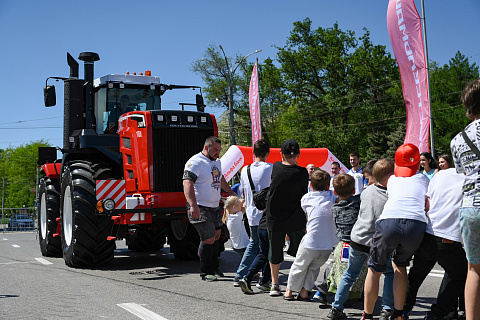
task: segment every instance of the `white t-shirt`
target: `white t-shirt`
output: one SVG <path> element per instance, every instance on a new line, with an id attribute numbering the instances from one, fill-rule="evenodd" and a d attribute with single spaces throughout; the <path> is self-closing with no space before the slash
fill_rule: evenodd
<path id="1" fill-rule="evenodd" d="M 441 170 L 436 173 L 429 184 L 427 195 L 430 199 L 430 208 L 428 215 L 431 221 L 434 235 L 443 238 L 458 242 L 462 242 L 461 232 L 460 227 L 459 212 L 463 195 L 462 188 L 465 178 L 464 174 L 457 174 L 455 168 L 450 168 L 445 170 Z"/>
<path id="2" fill-rule="evenodd" d="M 219 206 L 219 202 L 221 197 L 221 179 L 222 175 L 221 162 L 219 159 L 211 160 L 201 153 L 198 153 L 190 158 L 185 165 L 184 170 L 194 173 L 197 177 L 196 181 L 194 183 L 194 187 L 197 204 L 203 206 L 215 208 Z"/>
<path id="3" fill-rule="evenodd" d="M 465 174 L 465 179 L 463 187 L 464 193 L 462 203 L 462 207 L 480 207 L 480 160 L 465 142 L 461 133 L 459 133 L 452 140 L 450 145 L 453 158 L 457 172 Z M 465 127 L 465 132 L 469 138 L 477 148 L 480 146 L 479 131 L 480 133 L 480 120 L 476 120 Z"/>
<path id="4" fill-rule="evenodd" d="M 226 218 L 226 225 L 228 229 L 230 234 L 231 246 L 235 249 L 239 249 L 246 248 L 249 243 L 249 237 L 246 231 L 243 220 L 243 214 L 241 211 L 234 214 L 228 214 Z"/>
<path id="5" fill-rule="evenodd" d="M 418 173 L 410 177 L 401 177 L 391 176 L 388 181 L 387 186 L 387 192 L 388 198 L 385 204 L 383 211 L 378 220 L 393 218 L 401 218 L 421 221 L 427 223 L 427 218 L 425 212 L 425 203 L 427 190 L 430 180 L 423 174 Z"/>
<path id="6" fill-rule="evenodd" d="M 307 216 L 307 223 L 306 228 L 307 232 L 303 240 L 304 247 L 315 250 L 330 250 L 338 244 L 339 240 L 336 235 L 336 228 L 333 216 L 331 210 L 332 206 L 335 202 L 333 191 L 328 191 L 313 191 L 304 195 L 301 200 L 301 206 Z"/>
<path id="7" fill-rule="evenodd" d="M 243 191 L 245 196 L 246 212 L 250 227 L 251 226 L 258 226 L 260 220 L 262 216 L 263 211 L 258 210 L 253 203 L 253 197 L 251 188 L 247 173 L 247 167 L 243 167 L 241 174 L 241 188 Z M 252 177 L 252 181 L 254 185 L 256 192 L 258 192 L 263 189 L 270 186 L 271 180 L 271 176 L 273 165 L 269 163 L 261 161 L 252 163 L 250 167 L 250 172 Z"/>
<path id="8" fill-rule="evenodd" d="M 357 195 L 361 194 L 366 184 L 366 180 L 363 174 L 363 167 L 361 167 L 358 171 L 354 172 L 353 169 L 351 169 L 346 173 L 354 177 L 355 181 L 355 195 Z"/>

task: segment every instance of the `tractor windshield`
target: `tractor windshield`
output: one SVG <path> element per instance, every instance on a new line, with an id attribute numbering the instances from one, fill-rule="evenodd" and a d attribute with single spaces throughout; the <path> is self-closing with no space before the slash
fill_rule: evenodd
<path id="1" fill-rule="evenodd" d="M 112 134 L 116 133 L 118 123 L 118 119 L 123 113 L 134 111 L 159 110 L 161 109 L 160 89 L 155 89 L 153 90 L 144 86 L 133 88 L 128 88 L 126 86 L 123 88 L 113 88 L 101 87 L 96 93 L 95 104 L 97 129 L 97 133 L 101 134 L 105 133 Z"/>

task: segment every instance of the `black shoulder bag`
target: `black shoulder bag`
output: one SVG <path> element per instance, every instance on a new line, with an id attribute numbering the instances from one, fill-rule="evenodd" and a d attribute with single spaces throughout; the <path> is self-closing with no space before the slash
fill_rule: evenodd
<path id="1" fill-rule="evenodd" d="M 466 133 L 464 129 L 462 132 L 462 135 L 465 141 L 472 151 L 472 153 L 473 151 L 479 160 L 480 158 L 480 152 L 479 150 L 473 143 L 469 138 Z"/>
<path id="2" fill-rule="evenodd" d="M 252 190 L 253 198 L 253 202 L 256 208 L 260 210 L 265 210 L 266 208 L 266 198 L 268 193 L 269 187 L 265 188 L 258 192 L 255 191 L 255 187 L 252 180 L 250 169 L 250 165 L 248 166 L 247 167 L 247 174 L 250 184 Z"/>

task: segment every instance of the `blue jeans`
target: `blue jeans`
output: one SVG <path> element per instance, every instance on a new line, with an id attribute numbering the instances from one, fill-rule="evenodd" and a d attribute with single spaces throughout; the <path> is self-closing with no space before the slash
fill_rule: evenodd
<path id="1" fill-rule="evenodd" d="M 348 298 L 350 289 L 357 278 L 365 262 L 369 258 L 369 253 L 368 253 L 353 249 L 350 245 L 348 266 L 342 277 L 337 289 L 335 296 L 335 300 L 332 304 L 332 306 L 340 310 L 344 309 L 343 305 Z M 384 283 L 382 301 L 382 305 L 383 309 L 388 309 L 393 310 L 394 305 L 393 284 L 394 273 L 391 260 L 389 259 L 386 270 L 384 273 L 385 276 Z"/>
<path id="2" fill-rule="evenodd" d="M 267 230 L 258 229 L 259 247 L 259 251 L 257 255 L 251 265 L 248 271 L 246 276 L 246 280 L 250 283 L 255 275 L 258 271 L 262 270 L 263 275 L 259 282 L 259 283 L 264 284 L 268 284 L 271 280 L 271 273 L 269 261 L 268 262 L 269 244 L 268 234 Z"/>
<path id="3" fill-rule="evenodd" d="M 249 268 L 255 258 L 257 254 L 259 249 L 258 226 L 250 226 L 250 237 L 251 235 L 250 241 L 246 248 L 239 266 L 236 272 L 236 276 L 239 278 L 243 278 L 246 275 Z"/>

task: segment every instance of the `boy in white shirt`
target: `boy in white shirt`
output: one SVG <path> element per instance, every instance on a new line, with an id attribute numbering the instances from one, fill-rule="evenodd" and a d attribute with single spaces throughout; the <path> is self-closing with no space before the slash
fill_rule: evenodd
<path id="1" fill-rule="evenodd" d="M 386 270 L 387 264 L 393 253 L 394 283 L 393 287 L 394 297 L 394 310 L 390 319 L 402 319 L 402 315 L 407 285 L 407 275 L 406 268 L 409 264 L 412 256 L 421 244 L 427 225 L 427 217 L 425 211 L 426 195 L 429 183 L 429 179 L 422 174 L 418 173 L 420 158 L 419 150 L 415 145 L 408 143 L 400 146 L 395 153 L 395 176 L 390 177 L 387 188 L 388 198 L 382 213 L 376 223 L 375 228 L 375 233 L 373 237 L 368 264 L 369 268 L 364 288 L 365 294 L 363 319 L 373 319 L 373 310 L 378 296 L 380 275 Z"/>
<path id="2" fill-rule="evenodd" d="M 336 235 L 336 229 L 331 210 L 331 208 L 335 201 L 334 193 L 329 189 L 330 181 L 330 177 L 328 173 L 322 170 L 316 170 L 311 177 L 313 191 L 304 195 L 301 200 L 301 206 L 307 216 L 306 234 L 302 239 L 295 258 L 290 270 L 287 284 L 287 288 L 284 297 L 285 300 L 296 300 L 308 301 L 310 292 L 319 273 L 321 267 L 328 259 L 333 249 L 339 241 Z M 292 292 L 300 292 L 296 298 Z"/>

